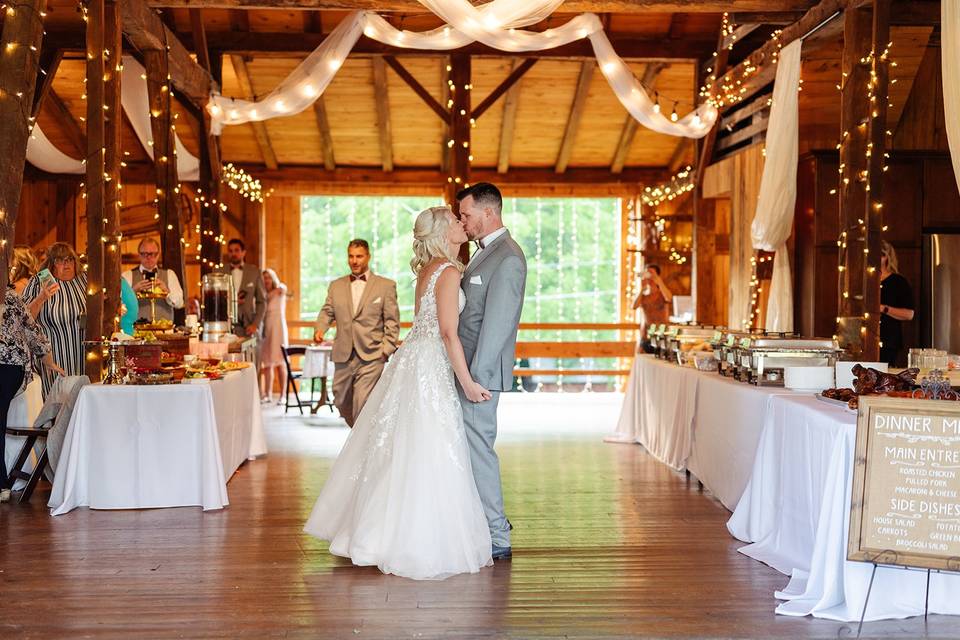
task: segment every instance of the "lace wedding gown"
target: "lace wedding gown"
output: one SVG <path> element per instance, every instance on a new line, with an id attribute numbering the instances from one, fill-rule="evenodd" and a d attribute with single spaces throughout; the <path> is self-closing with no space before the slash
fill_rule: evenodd
<path id="1" fill-rule="evenodd" d="M 415 579 L 442 579 L 458 573 L 474 572 L 492 563 L 490 533 L 473 476 L 454 376 L 439 329 L 434 288 L 440 273 L 452 264 L 444 263 L 431 275 L 409 335 L 387 364 L 331 470 L 303 531 L 330 542 L 330 553 L 350 558 L 355 565 L 376 565 L 384 572 Z M 460 292 L 460 309 L 465 304 Z"/>

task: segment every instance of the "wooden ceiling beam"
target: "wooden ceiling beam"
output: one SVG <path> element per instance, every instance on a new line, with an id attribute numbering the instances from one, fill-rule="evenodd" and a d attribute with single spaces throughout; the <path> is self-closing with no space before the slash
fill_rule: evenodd
<path id="1" fill-rule="evenodd" d="M 392 130 L 390 116 L 389 95 L 386 72 L 386 64 L 382 56 L 375 56 L 373 60 L 373 77 L 380 148 L 382 168 L 386 172 L 392 172 L 394 168 L 392 148 Z"/>
<path id="2" fill-rule="evenodd" d="M 182 94 L 199 109 L 203 109 L 209 98 L 211 90 L 216 88 L 210 74 L 195 61 L 174 32 L 168 29 L 156 12 L 143 0 L 125 0 L 118 3 L 121 15 L 123 33 L 131 44 L 140 51 L 155 50 L 162 51 L 169 48 L 169 66 L 171 78 L 174 88 Z"/>
<path id="3" fill-rule="evenodd" d="M 596 63 L 592 61 L 582 61 L 575 92 L 555 167 L 555 172 L 562 175 L 567 169 L 584 110 L 585 104 Z"/>
<path id="4" fill-rule="evenodd" d="M 611 172 L 616 174 L 622 172 L 630 149 L 639 127 L 639 123 L 633 116 L 628 113 L 611 163 Z M 664 63 L 648 63 L 640 82 L 647 89 L 653 88 L 657 76 L 664 67 L 668 66 Z"/>
<path id="5" fill-rule="evenodd" d="M 328 116 L 325 106 L 325 99 L 321 94 L 314 103 L 313 107 L 321 140 L 321 145 L 324 167 L 327 171 L 331 171 L 335 170 L 336 166 L 334 151 Z"/>
<path id="6" fill-rule="evenodd" d="M 778 11 L 801 11 L 809 9 L 814 3 L 810 0 L 588 0 L 567 0 L 562 7 L 562 13 L 594 12 L 599 13 L 704 13 Z M 422 14 L 428 11 L 416 0 L 149 0 L 151 6 L 158 7 L 182 8 L 251 9 L 321 9 L 344 10 L 374 10 L 380 12 L 401 12 Z"/>
<path id="7" fill-rule="evenodd" d="M 60 63 L 63 57 L 63 51 L 59 49 L 55 50 L 43 48 L 40 55 L 37 80 L 36 80 L 33 103 L 31 111 L 31 115 L 34 119 L 38 115 L 40 108 L 45 97 L 50 91 Z"/>
<path id="8" fill-rule="evenodd" d="M 271 169 L 276 169 L 278 165 L 277 160 L 265 123 L 261 121 L 249 122 L 252 128 L 266 166 Z M 232 55 L 231 59 L 237 80 L 241 90 L 243 98 L 250 101 L 255 101 L 256 97 L 247 65 L 242 56 Z"/>
<path id="9" fill-rule="evenodd" d="M 320 33 L 297 33 L 294 38 L 288 33 L 237 31 L 207 32 L 209 48 L 225 52 L 255 55 L 276 54 L 302 54 L 312 52 L 324 41 L 327 35 Z M 614 33 L 609 36 L 611 44 L 620 57 L 632 59 L 699 59 L 711 54 L 716 44 L 714 39 L 690 37 L 673 39 L 667 38 L 640 38 L 626 33 Z M 474 56 L 481 55 L 505 57 L 570 58 L 596 58 L 589 41 L 581 40 L 563 46 L 541 51 L 507 52 L 478 43 L 473 43 L 457 50 Z M 401 55 L 405 57 L 442 57 L 446 52 L 400 48 L 389 46 L 363 36 L 352 49 L 351 54 L 384 55 Z M 190 34 L 180 33 L 181 40 L 189 46 Z"/>
<path id="10" fill-rule="evenodd" d="M 519 77 L 507 90 L 504 100 L 503 114 L 501 120 L 500 134 L 498 150 L 497 173 L 502 174 L 507 173 L 509 166 L 515 134 L 516 123 L 519 101 Z M 519 66 L 518 62 L 514 59 L 512 76 Z"/>
<path id="11" fill-rule="evenodd" d="M 74 153 L 70 155 L 76 158 L 86 158 L 87 154 L 86 136 L 67 106 L 52 87 L 48 91 L 46 98 L 41 105 L 42 110 L 56 122 L 61 132 L 66 138 Z"/>
<path id="12" fill-rule="evenodd" d="M 514 65 L 513 69 L 506 79 L 497 86 L 473 111 L 472 115 L 474 119 L 479 119 L 481 115 L 487 111 L 502 95 L 510 90 L 537 62 L 537 58 L 528 58 L 518 65 Z"/>
<path id="13" fill-rule="evenodd" d="M 385 63 L 391 67 L 404 82 L 420 97 L 422 101 L 444 121 L 449 120 L 450 114 L 430 93 L 394 56 L 388 55 L 381 58 Z"/>
<path id="14" fill-rule="evenodd" d="M 678 172 L 683 165 L 688 164 L 684 162 L 688 149 L 693 146 L 695 141 L 689 138 L 681 138 L 674 150 L 668 163 L 668 169 L 671 175 L 672 175 Z"/>
<path id="15" fill-rule="evenodd" d="M 729 18 L 731 23 L 736 25 L 757 24 L 784 25 L 791 24 L 802 18 L 804 11 L 762 11 L 760 12 L 735 12 L 730 14 Z"/>

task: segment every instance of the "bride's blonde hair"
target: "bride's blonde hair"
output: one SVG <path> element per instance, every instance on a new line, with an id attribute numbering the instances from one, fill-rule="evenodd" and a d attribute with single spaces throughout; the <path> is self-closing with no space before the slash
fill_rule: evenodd
<path id="1" fill-rule="evenodd" d="M 410 263 L 413 273 L 418 275 L 425 265 L 436 258 L 442 258 L 454 264 L 457 269 L 462 272 L 464 268 L 456 256 L 450 254 L 450 249 L 447 239 L 447 233 L 450 223 L 446 215 L 452 211 L 448 205 L 431 207 L 423 211 L 417 216 L 413 231 L 413 247 L 414 257 Z"/>

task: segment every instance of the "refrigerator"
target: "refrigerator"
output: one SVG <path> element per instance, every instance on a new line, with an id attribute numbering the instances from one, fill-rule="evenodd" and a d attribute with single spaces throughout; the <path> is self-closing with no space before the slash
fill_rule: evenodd
<path id="1" fill-rule="evenodd" d="M 960 233 L 937 234 L 924 234 L 923 241 L 923 259 L 921 307 L 919 317 L 921 324 L 921 345 L 944 350 L 950 353 L 960 353 Z"/>

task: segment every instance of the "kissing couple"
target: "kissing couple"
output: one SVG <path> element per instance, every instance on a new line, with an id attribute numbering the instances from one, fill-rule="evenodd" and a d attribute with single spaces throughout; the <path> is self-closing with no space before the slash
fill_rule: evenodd
<path id="1" fill-rule="evenodd" d="M 303 530 L 330 543 L 330 553 L 350 558 L 355 565 L 376 565 L 384 572 L 415 579 L 442 579 L 458 573 L 475 573 L 499 559 L 511 559 L 510 525 L 504 510 L 498 457 L 493 448 L 497 434 L 497 408 L 500 392 L 512 389 L 515 346 L 524 296 L 526 269 L 525 255 L 502 223 L 502 195 L 494 185 L 480 182 L 457 193 L 461 218 L 457 219 L 448 206 L 432 207 L 418 214 L 413 231 L 412 271 L 417 275 L 415 316 L 411 332 L 386 365 L 336 461 Z M 479 245 L 466 267 L 457 259 L 462 244 L 469 239 Z"/>

